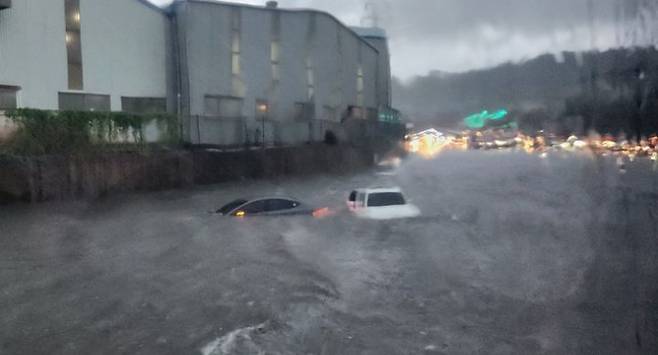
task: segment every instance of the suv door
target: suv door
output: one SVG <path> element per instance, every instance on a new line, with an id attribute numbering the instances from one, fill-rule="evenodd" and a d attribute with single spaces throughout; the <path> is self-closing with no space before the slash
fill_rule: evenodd
<path id="1" fill-rule="evenodd" d="M 367 196 L 365 192 L 359 192 L 357 196 L 356 204 L 356 208 L 365 208 L 366 206 L 366 202 Z"/>
<path id="2" fill-rule="evenodd" d="M 353 191 L 349 194 L 347 203 L 348 209 L 353 210 L 356 208 L 357 192 L 358 191 Z"/>

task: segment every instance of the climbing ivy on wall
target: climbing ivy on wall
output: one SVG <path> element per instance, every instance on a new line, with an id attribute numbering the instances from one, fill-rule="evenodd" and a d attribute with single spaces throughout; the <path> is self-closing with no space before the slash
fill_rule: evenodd
<path id="1" fill-rule="evenodd" d="M 167 144 L 178 144 L 178 130 L 176 116 L 168 114 L 152 114 L 142 115 L 120 112 L 53 111 L 22 108 L 8 111 L 4 114 L 13 121 L 17 127 L 17 131 L 5 145 L 4 150 L 12 153 L 37 155 L 66 153 L 71 154 L 82 154 L 116 148 L 142 149 L 146 146 L 145 131 L 148 124 L 155 123 L 161 136 L 158 143 Z"/>

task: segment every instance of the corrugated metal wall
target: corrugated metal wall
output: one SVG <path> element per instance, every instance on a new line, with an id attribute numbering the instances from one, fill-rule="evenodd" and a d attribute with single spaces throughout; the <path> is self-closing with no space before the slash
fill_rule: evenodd
<path id="1" fill-rule="evenodd" d="M 264 131 L 267 142 L 296 143 L 318 139 L 317 126 L 301 121 L 295 105 L 306 104 L 314 109 L 305 110 L 305 121 L 323 119 L 339 122 L 345 117 L 349 107 L 359 104 L 358 77 L 360 67 L 363 74 L 363 112 L 387 105 L 377 93 L 378 75 L 391 75 L 378 70 L 378 51 L 328 14 L 310 11 L 274 11 L 255 7 L 193 2 L 183 3 L 177 8 L 176 31 L 171 32 L 170 21 L 166 15 L 135 0 L 80 0 L 81 43 L 84 85 L 82 93 L 110 95 L 112 111 L 121 111 L 121 97 L 169 97 L 169 110 L 174 110 L 177 77 L 171 56 L 176 56 L 180 71 L 181 105 L 185 140 L 192 143 L 227 145 L 252 141 Z M 0 12 L 0 85 L 20 86 L 18 106 L 46 109 L 58 109 L 58 92 L 68 92 L 64 0 L 16 0 L 12 8 Z M 242 98 L 241 114 L 230 118 L 214 117 L 205 112 L 206 95 L 221 96 L 237 96 Z M 235 26 L 232 20 L 236 13 L 240 16 L 239 37 L 239 73 L 235 75 L 232 61 L 235 54 Z M 279 79 L 273 80 L 271 46 L 276 36 L 279 48 L 277 56 Z M 256 118 L 256 103 L 259 99 L 269 103 L 265 123 Z M 274 34 L 273 18 L 280 17 L 280 33 Z M 172 37 L 176 35 L 178 47 Z"/>
<path id="2" fill-rule="evenodd" d="M 167 97 L 167 77 L 169 73 L 166 61 L 169 50 L 167 46 L 168 20 L 164 14 L 134 0 L 80 0 L 84 88 L 83 93 L 111 94 L 112 110 L 121 110 L 121 96 Z M 21 107 L 48 109 L 58 109 L 58 92 L 68 91 L 64 0 L 21 0 L 13 2 L 12 8 L 0 12 L 0 85 L 13 85 L 21 87 L 18 103 Z"/>
<path id="3" fill-rule="evenodd" d="M 12 85 L 21 87 L 18 97 L 19 106 L 46 109 L 56 109 L 58 104 L 57 92 L 67 88 L 67 70 L 64 15 L 64 0 L 22 0 L 13 2 L 12 8 L 0 12 L 0 85 Z"/>
<path id="4" fill-rule="evenodd" d="M 325 106 L 337 112 L 332 119 L 338 121 L 345 116 L 349 106 L 358 105 L 357 81 L 359 66 L 363 69 L 364 78 L 363 107 L 377 109 L 380 104 L 377 92 L 378 51 L 330 16 L 319 12 L 301 11 L 275 11 L 253 7 L 239 7 L 240 21 L 240 72 L 237 78 L 243 90 L 236 93 L 231 63 L 233 34 L 232 18 L 235 14 L 235 6 L 198 2 L 190 2 L 178 7 L 177 18 L 186 25 L 178 28 L 185 33 L 178 36 L 184 41 L 181 62 L 188 62 L 184 70 L 188 75 L 183 91 L 184 101 L 189 101 L 189 111 L 185 112 L 195 123 L 187 122 L 190 141 L 195 142 L 194 133 L 200 131 L 218 131 L 213 125 L 222 125 L 222 121 L 201 119 L 208 127 L 196 127 L 196 117 L 207 115 L 204 108 L 205 95 L 220 96 L 239 96 L 243 98 L 242 113 L 247 138 L 254 131 L 262 130 L 263 123 L 256 118 L 256 100 L 265 100 L 270 104 L 266 120 L 296 128 L 288 132 L 278 128 L 272 139 L 279 139 L 291 142 L 308 141 L 312 134 L 308 126 L 290 124 L 295 118 L 295 104 L 308 103 L 309 65 L 312 69 L 314 98 L 310 103 L 316 106 L 305 119 L 324 119 Z M 273 21 L 276 16 L 280 16 L 281 25 L 278 40 L 280 49 L 278 59 L 280 73 L 278 81 L 273 80 L 271 50 L 273 34 Z"/>

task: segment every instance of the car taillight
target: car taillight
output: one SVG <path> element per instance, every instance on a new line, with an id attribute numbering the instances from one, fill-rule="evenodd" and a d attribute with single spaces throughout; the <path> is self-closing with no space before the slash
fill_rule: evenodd
<path id="1" fill-rule="evenodd" d="M 318 218 L 323 218 L 328 216 L 332 213 L 331 212 L 329 208 L 321 208 L 313 211 L 313 217 Z"/>

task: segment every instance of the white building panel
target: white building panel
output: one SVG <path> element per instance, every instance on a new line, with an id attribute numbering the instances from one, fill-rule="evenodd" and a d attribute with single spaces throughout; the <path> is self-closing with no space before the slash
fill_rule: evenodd
<path id="1" fill-rule="evenodd" d="M 84 92 L 106 94 L 111 94 L 112 111 L 121 111 L 121 96 L 134 97 L 167 97 L 167 91 L 168 21 L 166 15 L 135 0 L 80 0 Z M 55 3 L 60 0 L 47 0 Z"/>
<path id="2" fill-rule="evenodd" d="M 240 143 L 247 137 L 252 142 L 261 136 L 298 142 L 311 135 L 312 124 L 299 121 L 318 119 L 339 122 L 347 118 L 350 107 L 356 107 L 360 117 L 367 118 L 367 111 L 389 106 L 387 87 L 391 84 L 388 56 L 327 13 L 309 10 L 289 10 L 201 0 L 176 1 L 168 14 L 139 0 L 79 0 L 79 22 L 66 22 L 65 0 L 22 0 L 13 2 L 13 6 L 0 12 L 0 87 L 19 87 L 17 106 L 47 109 L 59 109 L 58 93 L 110 95 L 110 104 L 104 96 L 88 97 L 95 104 L 83 104 L 84 109 L 123 111 L 122 98 L 167 98 L 167 110 L 179 112 L 182 122 L 184 139 L 193 143 L 217 144 Z M 78 96 L 65 97 L 68 106 L 78 107 Z M 147 100 L 131 100 L 130 108 L 142 107 Z M 79 86 L 82 77 L 82 90 L 68 90 Z M 69 44 L 74 39 L 67 54 L 67 28 Z M 265 107 L 267 112 L 259 112 L 257 105 Z M 81 57 L 82 76 L 67 73 L 79 73 Z M 294 127 L 284 133 L 281 127 Z"/>
<path id="3" fill-rule="evenodd" d="M 83 90 L 75 92 L 111 95 L 111 108 L 116 111 L 121 110 L 121 96 L 136 97 L 167 97 L 169 69 L 166 62 L 170 51 L 167 38 L 169 34 L 167 17 L 164 13 L 137 0 L 80 0 L 80 25 L 83 75 Z M 0 11 L 0 85 L 19 86 L 18 105 L 24 107 L 47 109 L 59 109 L 58 92 L 68 92 L 68 70 L 64 0 L 21 0 L 13 2 L 11 9 Z"/>
<path id="4" fill-rule="evenodd" d="M 64 0 L 21 0 L 12 2 L 12 8 L 0 11 L 0 85 L 6 85 L 19 86 L 18 101 L 18 106 L 44 109 L 58 109 L 58 91 L 66 89 L 67 85 L 67 65 L 64 14 Z"/>

